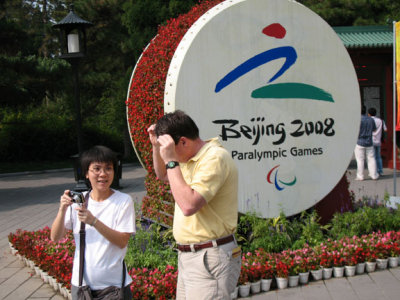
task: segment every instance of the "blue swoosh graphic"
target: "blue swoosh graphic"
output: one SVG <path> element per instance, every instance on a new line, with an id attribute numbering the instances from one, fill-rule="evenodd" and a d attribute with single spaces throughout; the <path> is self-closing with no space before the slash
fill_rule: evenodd
<path id="1" fill-rule="evenodd" d="M 279 186 L 277 181 L 278 169 L 275 174 L 275 183 L 274 181 L 276 189 L 279 191 L 283 190 L 284 188 Z"/>
<path id="2" fill-rule="evenodd" d="M 294 64 L 297 59 L 297 54 L 294 48 L 290 46 L 284 46 L 282 47 L 274 48 L 261 53 L 249 59 L 231 71 L 226 75 L 216 84 L 215 91 L 217 93 L 237 79 L 254 69 L 268 62 L 281 58 L 286 58 L 285 62 L 281 68 L 268 82 L 268 83 L 273 81 L 280 77 L 286 70 Z"/>

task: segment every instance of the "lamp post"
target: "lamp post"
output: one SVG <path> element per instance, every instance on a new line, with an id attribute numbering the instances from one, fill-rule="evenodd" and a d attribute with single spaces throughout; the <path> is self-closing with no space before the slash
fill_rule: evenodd
<path id="1" fill-rule="evenodd" d="M 73 5 L 70 6 L 70 11 L 66 17 L 52 26 L 60 29 L 61 54 L 60 58 L 67 60 L 72 66 L 74 76 L 73 80 L 74 84 L 75 112 L 76 110 L 76 129 L 78 149 L 79 153 L 75 160 L 74 172 L 77 183 L 75 190 L 78 191 L 83 191 L 88 189 L 88 188 L 85 182 L 84 174 L 82 174 L 80 165 L 79 164 L 79 160 L 80 156 L 83 151 L 82 124 L 80 99 L 79 86 L 79 74 L 78 70 L 80 61 L 86 54 L 86 28 L 92 26 L 92 24 L 76 15 L 73 10 Z"/>

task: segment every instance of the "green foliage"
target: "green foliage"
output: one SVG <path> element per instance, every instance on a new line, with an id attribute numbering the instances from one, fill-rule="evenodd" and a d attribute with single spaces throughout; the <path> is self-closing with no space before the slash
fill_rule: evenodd
<path id="1" fill-rule="evenodd" d="M 0 161 L 17 161 L 21 162 L 26 161 L 52 161 L 69 159 L 73 155 L 78 153 L 75 123 L 74 119 L 76 115 L 65 113 L 68 111 L 62 103 L 58 104 L 51 103 L 47 106 L 37 108 L 30 106 L 23 112 L 15 111 L 11 109 L 7 108 L 0 109 L 0 141 Z M 100 144 L 107 146 L 117 152 L 122 153 L 123 149 L 123 142 L 107 127 L 96 127 L 87 125 L 83 127 L 84 143 L 86 148 Z"/>
<path id="2" fill-rule="evenodd" d="M 400 213 L 398 209 L 394 210 L 389 209 L 383 206 L 373 207 L 365 206 L 354 212 L 348 212 L 341 214 L 335 214 L 331 222 L 332 227 L 329 232 L 329 236 L 333 239 L 339 239 L 346 236 L 351 236 L 355 235 L 359 236 L 373 232 L 379 231 L 386 232 L 392 230 L 398 230 L 400 227 Z"/>
<path id="3" fill-rule="evenodd" d="M 254 213 L 248 213 L 241 216 L 239 221 L 237 233 L 238 237 L 238 241 L 242 245 L 244 252 L 250 251 L 254 251 L 255 249 L 262 248 L 269 252 L 279 252 L 290 247 L 292 243 L 292 239 L 295 231 L 288 220 L 286 218 L 282 212 L 279 217 L 271 219 L 264 219 L 260 218 Z"/>
<path id="4" fill-rule="evenodd" d="M 299 0 L 299 2 L 305 5 L 323 18 L 332 26 L 350 26 L 373 25 L 384 25 L 393 20 L 399 20 L 400 16 L 400 4 L 398 1 L 388 0 L 331 0 L 327 1 L 315 0 Z"/>
<path id="5" fill-rule="evenodd" d="M 65 116 L 61 116 L 54 114 L 48 114 L 44 111 L 32 108 L 29 113 L 10 112 L 9 110 L 2 110 L 3 121 L 0 126 L 0 139 L 3 143 L 0 143 L 0 161 L 27 161 L 50 160 L 57 159 L 61 157 L 68 158 L 74 150 L 76 143 L 76 139 L 73 134 L 75 132 L 72 120 Z M 62 143 L 59 139 L 63 139 Z"/>
<path id="6" fill-rule="evenodd" d="M 393 230 L 396 231 L 400 229 L 400 209 L 393 210 L 382 205 L 374 205 L 373 207 L 365 205 L 352 212 L 336 213 L 330 223 L 324 226 L 319 223 L 320 218 L 315 210 L 309 212 L 304 211 L 298 216 L 287 218 L 282 212 L 279 217 L 268 219 L 259 218 L 255 213 L 250 213 L 240 216 L 237 231 L 237 240 L 241 245 L 244 252 L 251 251 L 262 248 L 268 252 L 279 252 L 288 249 L 301 249 L 306 244 L 312 247 L 317 245 L 329 238 L 333 240 L 337 240 L 347 236 L 362 236 L 362 235 L 380 231 L 385 232 Z"/>
<path id="7" fill-rule="evenodd" d="M 2 71 L 0 74 L 0 92 L 2 96 L 0 100 L 1 107 L 10 107 L 18 110 L 27 105 L 40 105 L 45 101 L 56 101 L 57 96 L 62 95 L 62 89 L 61 78 L 68 72 L 69 66 L 64 60 L 57 60 L 39 57 L 35 55 L 24 56 L 18 52 L 15 56 L 11 56 L 0 54 L 0 68 Z"/>
<path id="8" fill-rule="evenodd" d="M 293 249 L 298 249 L 303 248 L 304 244 L 308 244 L 310 246 L 315 246 L 321 243 L 325 239 L 325 235 L 327 231 L 330 227 L 330 225 L 323 226 L 319 224 L 320 218 L 315 210 L 312 210 L 310 214 L 305 211 L 303 211 L 300 216 L 298 223 L 298 225 L 301 229 L 298 239 L 294 243 L 291 247 Z"/>
<path id="9" fill-rule="evenodd" d="M 104 140 L 103 136 L 113 136 L 112 140 L 118 139 L 118 152 L 127 152 L 120 144 L 130 145 L 130 140 L 126 141 L 127 132 L 125 105 L 126 95 L 130 75 L 137 60 L 145 47 L 156 34 L 158 26 L 179 15 L 188 11 L 199 0 L 137 0 L 133 1 L 115 0 L 98 1 L 94 0 L 42 0 L 30 1 L 6 0 L 0 2 L 0 67 L 2 71 L 0 75 L 0 108 L 12 108 L 14 114 L 27 114 L 26 119 L 30 119 L 30 110 L 35 109 L 48 112 L 48 106 L 58 106 L 63 108 L 63 113 L 53 117 L 43 114 L 45 121 L 38 117 L 24 125 L 9 125 L 6 120 L 0 117 L 0 126 L 7 129 L 0 134 L 13 142 L 8 146 L 0 146 L 0 153 L 11 152 L 14 159 L 26 159 L 26 154 L 20 149 L 29 148 L 32 157 L 43 157 L 46 151 L 36 152 L 36 137 L 46 141 L 51 137 L 58 140 L 61 156 L 67 151 L 73 151 L 67 155 L 74 155 L 76 150 L 69 147 L 77 143 L 69 138 L 74 135 L 75 129 L 69 128 L 71 120 L 57 121 L 59 115 L 75 115 L 72 82 L 71 68 L 67 62 L 58 58 L 59 50 L 58 31 L 51 26 L 66 16 L 70 4 L 74 3 L 77 15 L 95 24 L 87 30 L 88 42 L 87 55 L 80 65 L 80 85 L 83 125 L 90 133 L 94 127 L 99 131 L 97 140 Z M 400 2 L 391 0 L 332 0 L 328 1 L 314 0 L 299 0 L 305 5 L 320 15 L 332 26 L 387 24 L 387 20 L 400 20 Z M 32 138 L 29 138 L 29 127 L 32 131 Z M 17 138 L 26 140 L 17 143 Z"/>
<path id="10" fill-rule="evenodd" d="M 162 230 L 162 227 L 156 224 L 152 224 L 147 229 L 145 225 L 137 222 L 137 231 L 134 237 L 130 239 L 126 256 L 125 261 L 128 268 L 141 268 L 145 267 L 153 269 L 155 268 L 164 269 L 168 264 L 177 268 L 177 254 L 173 249 L 174 244 L 170 241 L 166 232 Z"/>
<path id="11" fill-rule="evenodd" d="M 125 1 L 123 5 L 124 14 L 123 14 L 121 19 L 129 34 L 128 38 L 124 41 L 125 51 L 129 50 L 133 52 L 136 61 L 137 60 L 145 47 L 156 35 L 158 26 L 165 23 L 168 19 L 177 17 L 179 15 L 188 12 L 192 6 L 199 1 L 187 0 L 138 0 L 136 1 Z"/>

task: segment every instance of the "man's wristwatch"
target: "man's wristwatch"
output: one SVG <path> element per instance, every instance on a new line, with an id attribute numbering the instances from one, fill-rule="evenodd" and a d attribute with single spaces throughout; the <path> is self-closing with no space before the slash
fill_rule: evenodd
<path id="1" fill-rule="evenodd" d="M 169 161 L 166 165 L 166 169 L 172 169 L 179 165 L 179 162 L 175 161 Z"/>

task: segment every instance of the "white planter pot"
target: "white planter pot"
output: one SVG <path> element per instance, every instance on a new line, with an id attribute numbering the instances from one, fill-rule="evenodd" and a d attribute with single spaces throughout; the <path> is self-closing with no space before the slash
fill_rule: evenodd
<path id="1" fill-rule="evenodd" d="M 363 263 L 358 263 L 356 266 L 356 274 L 362 274 L 366 271 L 365 270 L 366 263 L 365 262 Z"/>
<path id="2" fill-rule="evenodd" d="M 323 268 L 323 279 L 330 279 L 332 276 L 333 268 Z"/>
<path id="3" fill-rule="evenodd" d="M 61 283 L 58 282 L 57 285 L 58 285 L 58 289 L 62 295 L 62 288 L 63 288 Z"/>
<path id="4" fill-rule="evenodd" d="M 288 278 L 278 278 L 280 277 L 276 278 L 277 285 L 278 289 L 283 289 L 287 288 L 288 284 Z"/>
<path id="5" fill-rule="evenodd" d="M 390 268 L 394 268 L 398 266 L 399 262 L 399 261 L 398 257 L 389 257 L 388 264 L 388 265 Z"/>
<path id="6" fill-rule="evenodd" d="M 345 266 L 345 273 L 346 277 L 351 277 L 355 275 L 356 271 L 356 266 Z"/>
<path id="7" fill-rule="evenodd" d="M 53 289 L 57 292 L 59 290 L 58 283 L 56 279 L 57 278 L 51 277 L 53 278 L 52 285 Z"/>
<path id="8" fill-rule="evenodd" d="M 34 266 L 35 274 L 39 276 L 40 276 L 41 272 L 40 268 L 38 266 Z"/>
<path id="9" fill-rule="evenodd" d="M 319 270 L 312 270 L 311 272 L 312 278 L 316 281 L 321 280 L 322 278 L 322 269 L 317 269 Z"/>
<path id="10" fill-rule="evenodd" d="M 28 260 L 29 262 L 29 267 L 34 270 L 35 265 L 34 261 L 30 260 Z"/>
<path id="11" fill-rule="evenodd" d="M 293 275 L 288 277 L 288 286 L 290 287 L 294 287 L 299 285 L 299 275 Z"/>
<path id="12" fill-rule="evenodd" d="M 376 262 L 366 262 L 366 272 L 371 273 L 369 272 L 374 272 L 376 267 Z"/>
<path id="13" fill-rule="evenodd" d="M 343 277 L 344 273 L 344 267 L 333 267 L 333 274 L 335 278 Z"/>
<path id="14" fill-rule="evenodd" d="M 388 259 L 377 259 L 376 262 L 377 269 L 382 270 L 387 269 L 388 261 Z"/>
<path id="15" fill-rule="evenodd" d="M 245 284 L 247 285 L 239 285 L 239 295 L 242 297 L 246 297 L 250 294 L 250 290 L 251 286 L 250 284 Z"/>
<path id="16" fill-rule="evenodd" d="M 55 279 L 51 276 L 48 276 L 48 284 L 52 287 L 53 287 Z"/>
<path id="17" fill-rule="evenodd" d="M 68 289 L 64 287 L 63 286 L 61 290 L 60 288 L 61 294 L 65 297 L 63 298 L 68 298 Z"/>
<path id="18" fill-rule="evenodd" d="M 264 292 L 266 292 L 270 290 L 272 279 L 261 279 L 261 290 Z"/>
<path id="19" fill-rule="evenodd" d="M 49 274 L 48 276 L 47 272 L 41 271 L 41 277 L 44 282 L 47 283 L 49 282 Z"/>
<path id="20" fill-rule="evenodd" d="M 302 284 L 307 284 L 309 280 L 309 272 L 305 272 L 303 273 L 299 273 L 299 283 Z"/>
<path id="21" fill-rule="evenodd" d="M 261 280 L 260 280 L 256 282 L 252 282 L 251 285 L 251 293 L 254 294 L 260 293 L 261 287 Z"/>

